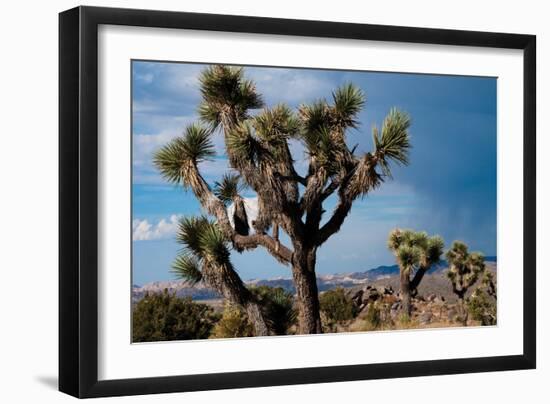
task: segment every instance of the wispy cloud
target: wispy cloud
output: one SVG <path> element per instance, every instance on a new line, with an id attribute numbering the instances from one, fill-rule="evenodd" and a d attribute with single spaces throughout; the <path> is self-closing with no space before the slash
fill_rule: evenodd
<path id="1" fill-rule="evenodd" d="M 286 102 L 295 105 L 305 102 L 310 102 L 316 99 L 330 96 L 335 84 L 328 80 L 324 80 L 322 77 L 309 74 L 307 70 L 301 70 L 284 68 L 276 69 L 254 68 L 247 68 L 247 76 L 256 82 L 257 89 L 265 98 L 268 103 L 272 104 L 282 102 Z"/>
<path id="2" fill-rule="evenodd" d="M 136 241 L 155 240 L 173 237 L 177 230 L 178 222 L 178 215 L 173 214 L 169 219 L 162 219 L 156 223 L 150 223 L 148 220 L 134 219 L 132 224 L 133 230 L 133 240 Z"/>
<path id="3" fill-rule="evenodd" d="M 170 93 L 184 94 L 198 88 L 198 77 L 203 67 L 202 65 L 194 64 L 163 63 L 161 62 L 136 62 L 134 69 L 134 79 L 148 84 L 154 80 L 158 91 L 159 90 Z"/>
<path id="4" fill-rule="evenodd" d="M 153 82 L 154 78 L 154 74 L 153 73 L 149 73 L 141 74 L 135 73 L 134 76 L 135 80 L 136 80 L 145 84 L 149 84 Z"/>

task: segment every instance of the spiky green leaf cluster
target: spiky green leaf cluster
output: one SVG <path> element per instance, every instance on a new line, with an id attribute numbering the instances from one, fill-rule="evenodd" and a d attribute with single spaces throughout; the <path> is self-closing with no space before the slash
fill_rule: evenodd
<path id="1" fill-rule="evenodd" d="M 304 134 L 302 138 L 304 141 L 309 154 L 317 167 L 325 169 L 329 176 L 338 172 L 341 167 L 340 151 L 334 143 L 330 130 L 326 127 L 321 127 L 315 132 L 309 132 Z"/>
<path id="2" fill-rule="evenodd" d="M 249 122 L 242 122 L 231 130 L 226 136 L 226 147 L 239 167 L 250 164 L 256 164 L 262 152 L 261 145 L 254 135 L 253 130 Z"/>
<path id="3" fill-rule="evenodd" d="M 401 268 L 406 271 L 410 271 L 414 268 L 419 265 L 422 255 L 422 250 L 417 246 L 413 246 L 404 244 L 399 247 L 395 253 L 396 256 Z"/>
<path id="4" fill-rule="evenodd" d="M 387 243 L 388 248 L 392 251 L 396 251 L 400 246 L 403 242 L 404 238 L 404 231 L 400 229 L 395 229 L 390 232 Z"/>
<path id="5" fill-rule="evenodd" d="M 300 106 L 299 111 L 300 120 L 303 128 L 301 136 L 305 136 L 304 140 L 307 146 L 308 137 L 309 139 L 318 131 L 323 127 L 330 126 L 330 106 L 323 100 L 318 100 L 309 105 L 305 104 Z"/>
<path id="6" fill-rule="evenodd" d="M 183 252 L 177 256 L 172 264 L 171 272 L 179 278 L 187 280 L 191 285 L 194 285 L 202 280 L 202 274 L 200 270 L 200 263 L 198 259 L 193 255 L 189 253 Z"/>
<path id="7" fill-rule="evenodd" d="M 339 128 L 337 129 L 354 128 L 358 126 L 357 116 L 365 105 L 366 97 L 362 90 L 350 83 L 348 83 L 339 88 L 332 93 L 332 105 L 329 105 L 326 100 L 318 100 L 309 105 L 302 105 L 299 110 L 301 119 L 303 126 L 306 131 L 314 132 L 325 126 L 330 129 Z"/>
<path id="8" fill-rule="evenodd" d="M 210 139 L 210 131 L 196 124 L 192 124 L 186 128 L 183 136 L 175 138 L 155 153 L 153 161 L 163 177 L 169 182 L 178 183 L 182 182 L 184 185 L 188 185 L 189 179 L 187 175 L 188 164 L 196 164 L 215 156 L 214 147 Z"/>
<path id="9" fill-rule="evenodd" d="M 229 257 L 229 251 L 227 243 L 228 242 L 216 223 L 203 216 L 198 217 L 184 217 L 180 219 L 177 235 L 177 241 L 184 246 L 184 248 L 192 253 L 201 259 L 208 257 L 213 258 L 222 262 Z"/>
<path id="10" fill-rule="evenodd" d="M 296 136 L 300 127 L 300 123 L 293 111 L 286 104 L 279 104 L 272 108 L 266 108 L 252 119 L 252 125 L 257 133 L 258 137 L 269 144 L 276 145 L 287 140 L 291 137 Z"/>
<path id="11" fill-rule="evenodd" d="M 345 129 L 358 127 L 357 117 L 365 103 L 365 95 L 361 90 L 351 84 L 346 84 L 332 93 L 333 104 L 329 105 L 325 100 L 320 100 L 308 105 L 301 105 L 299 109 L 299 118 L 301 125 L 301 130 L 297 135 L 303 142 L 309 154 L 317 166 L 322 167 L 332 175 L 338 172 L 348 161 L 351 153 L 346 145 Z"/>
<path id="12" fill-rule="evenodd" d="M 366 97 L 361 89 L 357 88 L 353 84 L 349 83 L 339 88 L 332 94 L 334 108 L 333 106 L 332 115 L 335 123 L 341 127 L 345 128 L 349 127 L 356 128 L 358 125 L 357 116 L 362 109 L 366 101 Z"/>
<path id="13" fill-rule="evenodd" d="M 380 166 L 384 175 L 391 177 L 391 171 L 389 167 L 390 160 L 399 164 L 408 165 L 409 161 L 409 153 L 411 146 L 410 141 L 410 137 L 408 132 L 411 122 L 409 115 L 393 107 L 384 120 L 380 134 L 377 128 L 373 128 L 373 141 L 375 148 L 375 154 L 379 159 L 378 163 Z"/>
<path id="14" fill-rule="evenodd" d="M 227 240 L 215 222 L 209 220 L 203 216 L 198 217 L 185 217 L 181 218 L 178 224 L 178 229 L 176 237 L 179 244 L 183 245 L 183 249 L 173 263 L 172 270 L 178 277 L 189 280 L 191 282 L 199 282 L 203 278 L 202 268 L 205 264 L 230 265 L 230 253 Z"/>
<path id="15" fill-rule="evenodd" d="M 202 120 L 214 129 L 218 127 L 224 118 L 223 114 L 227 114 L 224 119 L 231 119 L 233 124 L 240 122 L 248 117 L 248 110 L 260 108 L 263 106 L 263 100 L 256 90 L 254 83 L 244 78 L 244 73 L 242 68 L 222 65 L 214 65 L 203 70 L 199 78 L 201 95 L 203 100 L 199 107 L 199 114 Z"/>
<path id="16" fill-rule="evenodd" d="M 389 249 L 395 254 L 399 264 L 403 268 L 413 269 L 420 267 L 428 268 L 440 261 L 444 246 L 444 241 L 439 235 L 430 236 L 425 232 L 418 232 L 408 229 L 394 229 L 389 235 L 387 244 Z"/>
<path id="17" fill-rule="evenodd" d="M 442 237 L 438 236 L 431 236 L 428 240 L 426 252 L 425 256 L 428 264 L 429 265 L 439 262 L 443 254 L 444 246 L 444 241 Z"/>
<path id="18" fill-rule="evenodd" d="M 381 183 L 383 179 L 377 171 L 376 168 L 376 164 L 371 153 L 366 153 L 357 163 L 353 171 L 353 176 L 349 186 L 349 190 L 353 198 L 358 195 L 365 196 L 372 190 L 378 187 Z"/>
<path id="19" fill-rule="evenodd" d="M 466 244 L 460 241 L 454 241 L 450 249 L 447 251 L 446 256 L 447 261 L 459 267 L 463 267 L 468 257 L 468 248 Z"/>
<path id="20" fill-rule="evenodd" d="M 269 323 L 271 329 L 275 335 L 286 335 L 291 327 L 296 324 L 298 318 L 298 314 L 294 304 L 294 297 L 292 293 L 286 291 L 280 287 L 271 287 L 263 285 L 250 287 L 250 290 L 260 305 Z"/>
<path id="21" fill-rule="evenodd" d="M 226 206 L 232 202 L 242 191 L 245 188 L 245 184 L 241 180 L 240 174 L 225 173 L 223 176 L 221 181 L 216 181 L 214 184 L 213 192 Z"/>

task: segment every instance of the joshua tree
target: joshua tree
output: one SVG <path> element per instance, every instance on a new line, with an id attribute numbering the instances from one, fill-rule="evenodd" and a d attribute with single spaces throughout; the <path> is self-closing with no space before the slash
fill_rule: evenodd
<path id="1" fill-rule="evenodd" d="M 200 76 L 201 103 L 198 108 L 203 127 L 196 124 L 188 127 L 183 137 L 173 140 L 155 155 L 155 164 L 167 180 L 191 189 L 207 213 L 215 219 L 208 228 L 216 230 L 220 244 L 240 252 L 261 247 L 281 263 L 291 267 L 297 295 L 300 333 L 321 333 L 321 327 L 315 269 L 317 251 L 331 236 L 339 231 L 356 199 L 367 194 L 391 176 L 390 163 L 407 164 L 410 145 L 408 131 L 410 120 L 408 115 L 393 108 L 385 119 L 380 130 L 373 129 L 374 150 L 359 156 L 355 154 L 355 147 L 350 149 L 346 141 L 347 130 L 358 127 L 358 115 L 365 103 L 365 94 L 350 83 L 334 91 L 331 102 L 323 100 L 299 107 L 296 113 L 283 103 L 267 109 L 253 82 L 244 78 L 244 69 L 218 65 L 206 68 Z M 212 189 L 199 172 L 198 163 L 214 154 L 210 137 L 217 129 L 223 134 L 229 163 L 234 173 L 225 177 Z M 296 171 L 289 145 L 291 139 L 301 140 L 307 152 L 309 167 L 303 176 Z M 244 184 L 255 192 L 258 199 L 258 214 L 250 229 L 239 184 Z M 234 289 L 236 300 L 247 301 L 249 295 L 234 270 L 228 271 L 229 256 L 224 248 L 223 265 L 219 265 L 231 286 L 238 284 L 240 290 Z M 336 205 L 330 217 L 323 221 L 323 203 L 332 195 L 336 196 Z M 216 279 L 218 287 L 227 289 L 224 278 L 213 274 L 217 269 L 209 266 L 207 279 Z M 285 231 L 292 245 L 286 246 L 280 241 L 279 231 Z M 198 270 L 205 273 L 204 263 L 210 261 L 203 258 L 201 250 L 199 256 L 202 266 Z M 229 203 L 235 205 L 230 219 L 227 207 Z M 204 238 L 201 228 L 196 237 Z M 250 112 L 262 108 L 255 115 Z"/>
<path id="2" fill-rule="evenodd" d="M 462 321 L 466 326 L 468 317 L 468 313 L 464 305 L 465 295 L 469 288 L 475 284 L 479 278 L 485 271 L 485 260 L 484 255 L 478 252 L 468 252 L 468 248 L 466 244 L 460 241 L 454 241 L 451 248 L 445 255 L 449 264 L 449 268 L 447 275 L 452 284 L 453 291 L 457 296 L 459 300 L 459 306 L 462 313 Z M 487 280 L 492 280 L 490 276 Z"/>
<path id="3" fill-rule="evenodd" d="M 402 303 L 402 313 L 408 317 L 411 315 L 411 297 L 416 295 L 418 287 L 426 272 L 435 264 L 439 262 L 443 253 L 444 244 L 443 239 L 439 236 L 433 236 L 429 237 L 426 232 L 416 232 L 412 230 L 406 230 L 396 229 L 389 233 L 388 246 L 395 256 L 400 270 L 400 291 Z"/>

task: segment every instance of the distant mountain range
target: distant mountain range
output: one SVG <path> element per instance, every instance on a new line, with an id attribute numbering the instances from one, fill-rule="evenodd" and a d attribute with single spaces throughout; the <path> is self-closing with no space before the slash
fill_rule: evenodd
<path id="1" fill-rule="evenodd" d="M 362 278 L 363 274 L 368 274 L 371 280 L 377 280 L 386 277 L 397 275 L 399 273 L 399 269 L 397 265 L 392 265 L 390 266 L 381 266 L 362 272 L 351 274 L 351 276 L 357 275 L 357 276 Z M 448 264 L 446 260 L 442 260 L 439 264 L 434 266 L 427 271 L 428 274 L 437 273 L 441 272 L 447 268 Z M 488 256 L 490 257 L 485 257 L 485 261 L 488 262 L 496 263 L 497 260 L 496 256 Z"/>
<path id="2" fill-rule="evenodd" d="M 397 265 L 381 266 L 367 270 L 363 272 L 344 273 L 327 275 L 318 275 L 317 282 L 319 291 L 324 291 L 340 287 L 348 288 L 392 277 L 400 273 Z M 191 286 L 184 280 L 176 280 L 174 281 L 160 281 L 148 283 L 142 286 L 137 285 L 133 285 L 132 298 L 134 302 L 138 301 L 147 293 L 162 293 L 166 288 L 170 293 L 174 293 L 180 297 L 191 297 L 195 300 L 206 300 L 220 298 L 216 292 L 202 284 Z M 294 286 L 291 278 L 278 277 L 280 278 L 258 279 L 250 280 L 246 282 L 248 285 L 277 287 L 281 287 L 289 291 L 294 292 Z M 437 265 L 428 270 L 428 274 L 433 274 L 443 272 L 448 266 L 447 262 L 443 260 Z M 496 263 L 496 257 L 486 257 L 486 262 Z"/>

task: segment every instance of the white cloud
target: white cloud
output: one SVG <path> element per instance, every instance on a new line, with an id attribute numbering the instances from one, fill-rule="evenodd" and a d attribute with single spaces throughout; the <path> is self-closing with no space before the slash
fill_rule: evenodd
<path id="1" fill-rule="evenodd" d="M 171 215 L 168 220 L 162 219 L 155 224 L 149 223 L 149 220 L 134 219 L 132 224 L 133 230 L 133 241 L 153 240 L 171 238 L 176 232 L 178 224 L 178 215 Z"/>
<path id="2" fill-rule="evenodd" d="M 153 73 L 146 73 L 144 74 L 136 74 L 135 76 L 136 80 L 140 81 L 144 83 L 149 84 L 153 82 L 154 78 L 154 77 Z"/>
<path id="3" fill-rule="evenodd" d="M 138 167 L 147 165 L 151 163 L 154 152 L 161 148 L 164 145 L 177 136 L 177 134 L 172 132 L 164 132 L 156 135 L 136 134 L 133 138 L 133 165 Z"/>
<path id="4" fill-rule="evenodd" d="M 144 160 L 151 161 L 152 153 L 174 138 L 181 135 L 187 126 L 195 121 L 194 116 L 158 116 L 154 115 L 149 118 L 149 125 L 160 128 L 158 132 L 148 133 L 135 133 L 133 136 L 133 156 L 134 162 Z"/>
<path id="5" fill-rule="evenodd" d="M 178 226 L 179 215 L 173 214 L 167 219 L 163 218 L 157 222 L 153 223 L 146 219 L 134 219 L 132 223 L 133 235 L 132 237 L 133 241 L 140 241 L 166 239 L 173 237 L 176 233 Z M 244 198 L 244 202 L 250 228 L 252 228 L 252 223 L 256 218 L 258 214 L 258 200 L 256 196 L 252 198 Z M 233 215 L 235 207 L 232 203 L 227 209 L 229 218 L 232 226 L 234 226 L 233 219 Z"/>
<path id="6" fill-rule="evenodd" d="M 293 104 L 307 103 L 323 97 L 329 97 L 334 86 L 330 81 L 322 79 L 311 74 L 307 71 L 292 69 L 258 68 L 247 68 L 244 73 L 250 78 L 256 82 L 256 86 L 259 92 L 264 96 L 267 101 L 280 102 L 285 102 Z"/>
<path id="7" fill-rule="evenodd" d="M 206 180 L 210 182 L 220 180 L 224 174 L 232 170 L 229 165 L 229 161 L 225 158 L 218 158 L 213 160 L 209 160 L 199 163 L 199 170 L 201 174 Z"/>
<path id="8" fill-rule="evenodd" d="M 195 64 L 188 64 L 170 63 L 164 65 L 164 72 L 163 70 L 164 81 L 163 85 L 166 90 L 179 92 L 183 91 L 186 92 L 194 92 L 198 97 L 199 85 L 199 76 L 205 65 Z"/>

